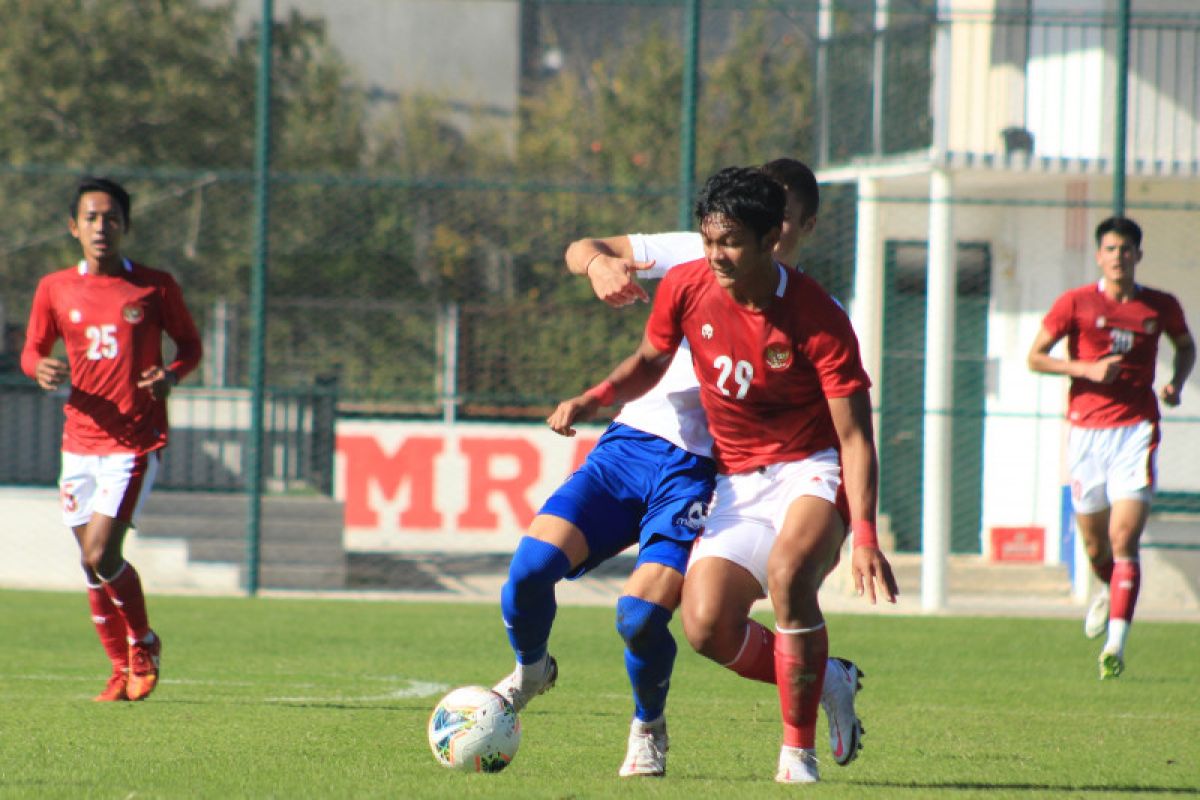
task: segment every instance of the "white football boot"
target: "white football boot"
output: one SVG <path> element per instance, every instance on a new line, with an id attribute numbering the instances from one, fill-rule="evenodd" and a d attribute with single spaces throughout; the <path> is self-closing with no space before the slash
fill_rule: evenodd
<path id="1" fill-rule="evenodd" d="M 514 671 L 492 687 L 493 691 L 499 694 L 509 701 L 517 712 L 522 711 L 534 697 L 544 693 L 554 686 L 558 676 L 557 661 L 551 656 L 547 655 L 543 660 L 543 665 L 518 665 Z"/>
<path id="2" fill-rule="evenodd" d="M 853 662 L 839 658 L 829 658 L 822 690 L 821 704 L 828 720 L 831 752 L 834 760 L 839 766 L 846 766 L 856 758 L 862 746 L 862 737 L 865 732 L 855 710 L 855 695 L 861 688 L 861 678 L 863 674 Z"/>
<path id="3" fill-rule="evenodd" d="M 774 780 L 779 783 L 799 783 L 803 784 L 820 782 L 818 764 L 815 750 L 783 746 L 780 753 L 778 769 Z"/>
<path id="4" fill-rule="evenodd" d="M 1110 609 L 1110 600 L 1109 587 L 1105 583 L 1094 597 L 1085 616 L 1084 625 L 1084 631 L 1087 638 L 1095 639 L 1104 635 L 1107 631 Z"/>
<path id="5" fill-rule="evenodd" d="M 656 722 L 646 723 L 634 718 L 631 724 L 626 757 L 619 771 L 619 777 L 643 776 L 660 777 L 665 776 L 666 756 L 669 746 L 665 716 L 661 716 Z"/>

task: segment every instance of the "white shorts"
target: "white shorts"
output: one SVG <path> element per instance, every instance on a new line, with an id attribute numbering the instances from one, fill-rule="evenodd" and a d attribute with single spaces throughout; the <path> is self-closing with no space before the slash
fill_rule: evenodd
<path id="1" fill-rule="evenodd" d="M 1076 513 L 1089 514 L 1105 510 L 1115 501 L 1129 499 L 1150 503 L 1154 492 L 1159 426 L 1154 422 L 1143 421 L 1129 426 L 1098 429 L 1071 427 L 1068 438 L 1068 462 L 1073 508 Z"/>
<path id="2" fill-rule="evenodd" d="M 748 473 L 717 476 L 714 501 L 703 532 L 693 545 L 689 565 L 709 556 L 723 558 L 746 569 L 759 581 L 764 597 L 767 592 L 767 562 L 777 534 L 793 501 L 804 496 L 818 497 L 835 505 L 841 482 L 840 460 L 837 450 L 829 448 L 800 461 L 776 464 Z"/>
<path id="3" fill-rule="evenodd" d="M 160 459 L 157 451 L 146 454 L 121 453 L 108 455 L 82 455 L 63 451 L 62 456 L 62 468 L 59 481 L 63 520 L 67 526 L 73 528 L 87 523 L 94 512 L 128 523 L 132 522 L 150 491 L 157 475 Z"/>

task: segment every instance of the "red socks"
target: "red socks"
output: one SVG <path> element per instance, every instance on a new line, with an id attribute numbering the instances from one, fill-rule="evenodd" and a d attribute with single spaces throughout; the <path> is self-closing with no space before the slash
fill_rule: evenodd
<path id="1" fill-rule="evenodd" d="M 776 684 L 775 643 L 775 634 L 763 625 L 752 619 L 747 619 L 745 637 L 741 649 L 735 659 L 724 666 L 745 678 L 771 684 Z"/>
<path id="2" fill-rule="evenodd" d="M 828 656 L 828 635 L 823 621 L 818 628 L 795 630 L 776 630 L 774 657 L 784 726 L 783 746 L 811 749 L 815 747 L 815 732 Z"/>
<path id="3" fill-rule="evenodd" d="M 1112 568 L 1110 587 L 1110 619 L 1120 619 L 1130 623 L 1133 617 L 1140 586 L 1140 563 L 1136 560 L 1122 560 L 1116 561 Z"/>
<path id="4" fill-rule="evenodd" d="M 131 564 L 125 561 L 115 577 L 104 581 L 103 587 L 125 623 L 127 635 L 131 641 L 143 641 L 150 632 L 142 586 L 137 572 Z"/>
<path id="5" fill-rule="evenodd" d="M 88 585 L 88 596 L 92 619 L 103 647 L 115 669 L 124 669 L 128 667 L 128 658 L 129 648 L 126 638 L 126 623 L 103 586 L 92 586 Z"/>

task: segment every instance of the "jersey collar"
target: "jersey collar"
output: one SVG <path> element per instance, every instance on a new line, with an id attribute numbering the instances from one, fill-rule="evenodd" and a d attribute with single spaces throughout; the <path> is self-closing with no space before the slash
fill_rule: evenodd
<path id="1" fill-rule="evenodd" d="M 87 264 L 86 259 L 81 259 L 77 265 L 78 274 L 83 275 L 87 275 Z M 128 258 L 122 256 L 122 261 L 124 269 L 127 273 L 131 273 L 133 270 L 132 264 Z"/>
<path id="2" fill-rule="evenodd" d="M 779 279 L 775 295 L 777 297 L 783 297 L 787 288 L 788 276 L 787 271 L 781 263 L 776 262 L 776 265 L 779 272 Z"/>

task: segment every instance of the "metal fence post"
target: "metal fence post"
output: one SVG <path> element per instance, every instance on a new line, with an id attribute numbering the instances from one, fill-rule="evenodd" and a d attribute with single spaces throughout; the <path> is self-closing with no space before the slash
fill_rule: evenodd
<path id="1" fill-rule="evenodd" d="M 250 295 L 251 315 L 250 368 L 251 391 L 250 427 L 248 447 L 247 574 L 246 594 L 254 596 L 259 588 L 261 540 L 261 513 L 263 482 L 263 409 L 265 397 L 265 374 L 266 276 L 268 251 L 270 108 L 271 86 L 273 0 L 263 0 L 259 40 L 259 65 L 256 104 L 255 195 L 254 261 L 252 265 Z"/>

